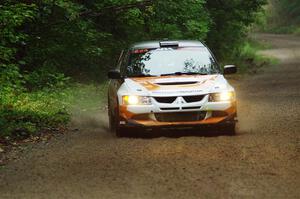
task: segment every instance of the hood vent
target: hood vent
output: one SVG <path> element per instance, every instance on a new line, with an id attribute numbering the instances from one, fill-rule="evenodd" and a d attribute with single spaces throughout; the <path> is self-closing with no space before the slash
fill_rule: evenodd
<path id="1" fill-rule="evenodd" d="M 197 81 L 189 81 L 187 82 L 166 82 L 156 83 L 154 84 L 163 85 L 182 85 L 195 84 L 199 82 Z"/>

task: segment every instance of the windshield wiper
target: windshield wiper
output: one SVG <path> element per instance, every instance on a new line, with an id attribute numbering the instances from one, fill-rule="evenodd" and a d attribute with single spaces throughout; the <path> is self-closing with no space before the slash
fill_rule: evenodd
<path id="1" fill-rule="evenodd" d="M 165 76 L 178 75 L 208 75 L 208 73 L 204 73 L 192 72 L 173 72 L 175 73 L 161 74 L 161 76 Z"/>

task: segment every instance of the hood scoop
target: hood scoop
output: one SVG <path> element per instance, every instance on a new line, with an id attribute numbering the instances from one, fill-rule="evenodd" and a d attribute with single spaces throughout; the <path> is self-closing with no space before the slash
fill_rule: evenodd
<path id="1" fill-rule="evenodd" d="M 160 85 L 164 85 L 162 86 L 167 85 L 184 85 L 195 84 L 199 82 L 197 81 L 184 81 L 182 82 L 157 82 L 154 84 Z"/>

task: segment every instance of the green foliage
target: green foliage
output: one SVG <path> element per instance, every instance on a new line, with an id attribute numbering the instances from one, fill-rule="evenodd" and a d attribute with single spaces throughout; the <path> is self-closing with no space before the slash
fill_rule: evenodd
<path id="1" fill-rule="evenodd" d="M 12 90 L 4 92 L 2 91 L 0 99 L 0 137 L 4 136 L 8 136 L 19 137 L 19 136 L 26 137 L 41 130 L 46 128 L 50 128 L 65 124 L 69 119 L 69 115 L 67 109 L 68 104 L 66 103 L 67 93 L 66 91 L 62 90 L 56 92 L 50 91 L 45 90 L 31 93 L 21 92 L 15 92 Z"/>
<path id="2" fill-rule="evenodd" d="M 275 12 L 272 14 L 276 15 L 274 16 L 277 21 L 277 24 L 286 25 L 300 25 L 300 2 L 297 0 L 281 0 L 279 1 L 271 0 L 271 7 L 272 5 Z"/>
<path id="3" fill-rule="evenodd" d="M 298 30 L 300 27 L 300 1 L 296 0 L 269 0 L 269 4 L 268 5 L 265 9 L 266 10 L 265 15 L 265 22 L 264 26 L 260 26 L 260 29 L 264 31 L 269 32 L 281 34 L 286 33 L 293 33 L 297 34 Z"/>
<path id="4" fill-rule="evenodd" d="M 81 112 L 86 112 L 84 111 L 91 112 L 96 112 L 100 109 L 104 109 L 103 104 L 107 104 L 107 87 L 108 85 L 106 81 L 105 83 L 99 84 L 95 83 L 85 84 L 78 83 L 71 86 L 69 90 L 70 96 L 72 96 L 69 101 L 70 101 L 72 111 L 74 109 L 76 113 Z"/>
<path id="5" fill-rule="evenodd" d="M 185 38 L 193 39 L 204 40 L 208 32 L 210 23 L 209 13 L 204 9 L 205 0 L 188 0 L 184 1 L 178 0 L 163 0 L 155 2 L 157 3 L 153 5 L 152 13 L 147 20 L 149 23 L 144 25 L 149 27 L 149 37 L 153 39 L 169 38 L 170 39 L 187 39 Z"/>
<path id="6" fill-rule="evenodd" d="M 294 29 L 293 32 L 295 35 L 300 36 L 300 27 L 298 27 Z"/>
<path id="7" fill-rule="evenodd" d="M 230 58 L 234 53 L 235 50 L 243 46 L 248 29 L 249 26 L 255 21 L 257 12 L 261 11 L 261 6 L 267 2 L 264 0 L 253 0 L 249 1 L 241 0 L 208 0 L 206 6 L 211 16 L 213 22 L 208 34 L 207 43 L 212 49 L 218 58 L 222 60 Z"/>
<path id="8" fill-rule="evenodd" d="M 32 71 L 43 68 L 51 69 L 74 77 L 84 74 L 94 79 L 103 77 L 103 72 L 114 66 L 115 60 L 121 49 L 134 42 L 142 40 L 150 40 L 167 38 L 172 39 L 196 39 L 206 41 L 220 59 L 232 55 L 232 51 L 241 44 L 249 25 L 254 22 L 255 14 L 265 2 L 265 0 L 254 0 L 250 1 L 238 0 L 212 0 L 208 1 L 202 0 L 156 0 L 152 1 L 124 0 L 101 0 L 85 1 L 63 0 L 42 0 L 25 8 L 31 12 L 24 15 L 35 22 L 23 21 L 16 24 L 24 26 L 19 33 L 27 37 L 26 41 L 22 40 L 24 46 L 17 48 L 22 71 Z M 16 3 L 6 0 L 7 4 L 11 6 L 21 5 L 25 6 L 26 0 L 17 1 L 25 3 Z"/>
<path id="9" fill-rule="evenodd" d="M 44 69 L 38 69 L 28 74 L 24 75 L 25 84 L 27 89 L 32 91 L 33 90 L 46 89 L 50 89 L 54 90 L 66 88 L 69 84 L 70 80 L 70 77 L 66 77 L 63 73 L 52 72 L 48 70 Z"/>
<path id="10" fill-rule="evenodd" d="M 268 45 L 256 42 L 254 39 L 247 38 L 243 45 L 238 49 L 234 50 L 233 57 L 235 57 L 235 64 L 238 65 L 239 69 L 239 73 L 255 73 L 263 67 L 273 64 L 273 65 L 277 63 L 277 60 L 270 58 L 268 58 L 260 54 L 259 53 L 260 50 L 263 50 L 268 48 L 269 46 Z M 226 64 L 230 63 L 230 60 L 226 60 L 227 63 L 224 64 Z"/>
<path id="11" fill-rule="evenodd" d="M 8 4 L 0 5 L 0 12 L 1 30 L 0 34 L 1 42 L 1 50 L 8 49 L 8 52 L 2 51 L 1 52 L 1 61 L 8 61 L 12 59 L 13 58 L 13 54 L 15 50 L 10 49 L 11 45 L 13 44 L 17 44 L 17 43 L 26 39 L 26 35 L 21 32 L 15 30 L 18 26 L 19 27 L 25 23 L 26 21 L 30 21 L 34 18 L 35 14 L 35 6 L 33 5 L 28 5 L 21 3 L 14 4 L 10 4 L 9 2 L 6 3 Z"/>
<path id="12" fill-rule="evenodd" d="M 16 59 L 16 54 L 18 49 L 23 41 L 27 40 L 27 35 L 16 30 L 21 26 L 27 21 L 32 21 L 35 15 L 35 5 L 27 5 L 22 3 L 14 4 L 10 4 L 10 2 L 5 3 L 7 4 L 0 5 L 0 83 L 2 86 L 0 90 L 5 89 L 4 87 L 11 86 L 16 86 L 21 83 L 19 69 L 18 64 L 24 62 L 20 59 Z"/>

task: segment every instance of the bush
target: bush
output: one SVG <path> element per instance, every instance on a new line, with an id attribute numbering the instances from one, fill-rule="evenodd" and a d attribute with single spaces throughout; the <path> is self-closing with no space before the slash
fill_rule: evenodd
<path id="1" fill-rule="evenodd" d="M 66 95 L 68 95 L 66 91 L 60 90 L 56 92 L 44 90 L 31 93 L 21 92 L 16 92 L 12 90 L 8 89 L 6 92 L 2 90 L 1 94 L 0 103 L 0 137 L 8 136 L 17 137 L 26 137 L 32 134 L 35 134 L 42 130 L 47 128 L 51 128 L 66 124 L 69 120 L 70 116 L 67 110 Z"/>
<path id="2" fill-rule="evenodd" d="M 269 0 L 269 3 L 267 7 L 266 5 L 265 12 L 265 25 L 260 27 L 261 31 L 269 32 L 277 34 L 294 34 L 298 35 L 297 32 L 299 32 L 300 22 L 300 1 L 294 0 Z"/>
<path id="3" fill-rule="evenodd" d="M 299 36 L 300 36 L 300 27 L 298 27 L 294 29 L 293 34 Z"/>
<path id="4" fill-rule="evenodd" d="M 46 69 L 43 68 L 32 72 L 25 75 L 24 76 L 25 87 L 30 90 L 51 89 L 59 89 L 66 88 L 68 85 L 70 81 L 70 77 L 66 77 L 63 73 L 59 73 L 54 71 L 50 71 Z"/>

